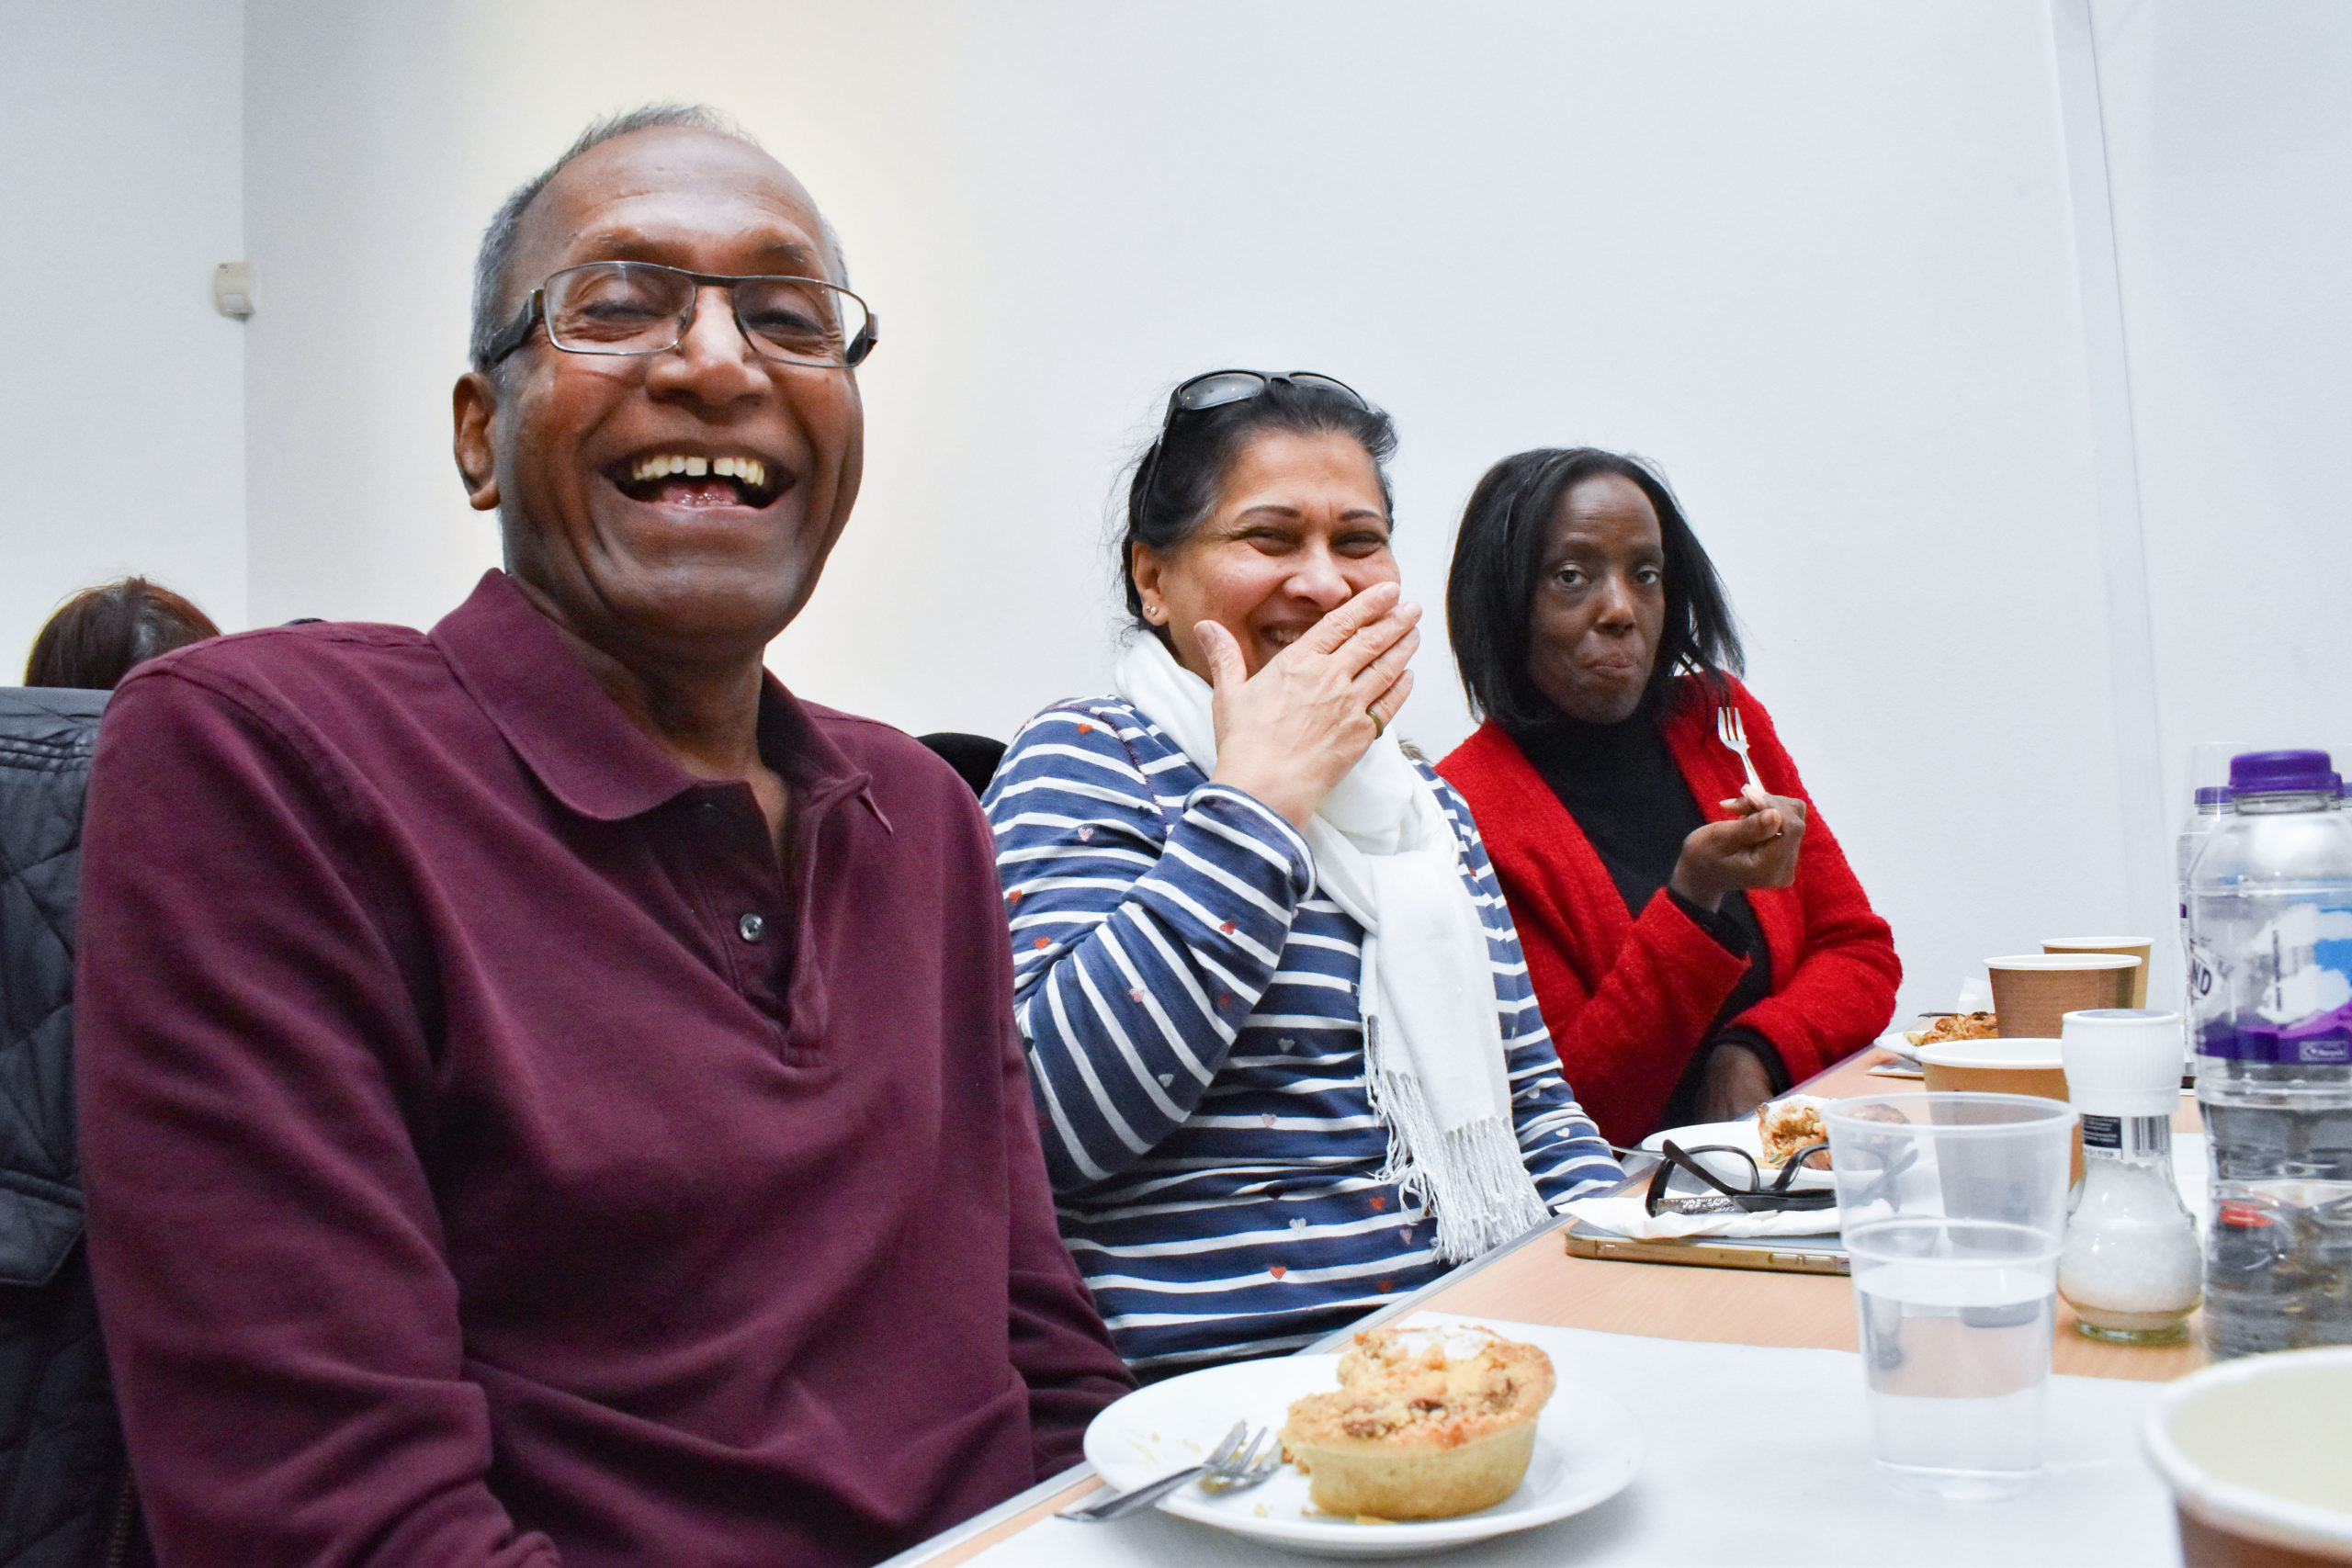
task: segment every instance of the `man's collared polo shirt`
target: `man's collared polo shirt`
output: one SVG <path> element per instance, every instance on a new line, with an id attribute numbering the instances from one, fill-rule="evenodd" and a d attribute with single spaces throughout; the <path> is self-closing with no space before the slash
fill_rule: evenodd
<path id="1" fill-rule="evenodd" d="M 85 841 L 77 1025 L 90 1245 L 131 1451 L 164 1561 L 273 1564 L 780 1564 L 872 1561 L 1005 1496 L 1075 1454 L 1084 1420 L 1127 1384 L 1055 1230 L 1011 1008 L 1009 961 L 988 831 L 965 784 L 907 736 L 764 689 L 759 742 L 793 797 L 785 863 L 748 786 L 694 779 L 633 726 L 515 586 L 495 571 L 434 631 L 323 624 L 247 634 L 168 655 L 125 681 L 102 728 Z"/>

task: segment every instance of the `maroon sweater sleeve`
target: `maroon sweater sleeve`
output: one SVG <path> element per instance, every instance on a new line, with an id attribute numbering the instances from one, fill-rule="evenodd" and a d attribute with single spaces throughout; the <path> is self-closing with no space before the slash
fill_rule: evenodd
<path id="1" fill-rule="evenodd" d="M 1013 1363 L 1028 1389 L 1035 1475 L 1041 1481 L 1080 1461 L 1083 1435 L 1094 1415 L 1136 1386 L 1133 1376 L 1112 1346 L 1090 1291 L 1059 1235 L 1027 1073 L 1025 1049 L 1014 1018 L 1009 932 L 999 905 L 991 829 L 965 792 L 984 891 L 973 916 L 1008 934 L 996 1013 L 1002 1021 L 1000 1054 L 1008 1191 L 1010 1347 Z"/>
<path id="2" fill-rule="evenodd" d="M 356 849 L 367 831 L 291 727 L 189 674 L 161 671 L 133 676 L 118 693 L 102 728 L 87 817 L 78 963 L 77 1073 L 90 1249 L 126 1435 L 162 1561 L 201 1568 L 488 1568 L 558 1562 L 544 1536 L 518 1533 L 485 1483 L 492 1446 L 484 1394 L 461 1376 L 457 1295 L 418 1149 L 431 1064 L 399 934 Z"/>
<path id="3" fill-rule="evenodd" d="M 1136 1386 L 1134 1378 L 1110 1344 L 1091 1295 L 1058 1234 L 1027 1080 L 1023 1042 L 1007 1011 L 1006 1110 L 1012 1230 L 1010 1265 L 1010 1344 L 1014 1363 L 1027 1385 L 1035 1475 L 1041 1481 L 1080 1461 L 1084 1430 L 1096 1414 Z"/>

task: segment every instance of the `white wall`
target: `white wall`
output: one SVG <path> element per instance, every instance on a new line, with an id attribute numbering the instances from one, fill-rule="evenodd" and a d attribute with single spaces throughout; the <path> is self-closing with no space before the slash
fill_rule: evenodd
<path id="1" fill-rule="evenodd" d="M 506 170 L 476 166 L 498 154 L 469 150 L 458 105 L 469 95 L 456 70 L 455 5 L 378 5 L 360 0 L 247 0 L 245 188 L 247 241 L 270 292 L 249 327 L 248 374 L 242 390 L 252 459 L 250 577 L 254 619 L 263 625 L 305 615 L 430 626 L 497 558 L 493 524 L 463 507 L 449 455 L 449 389 L 464 363 L 466 261 Z"/>
<path id="2" fill-rule="evenodd" d="M 2352 770 L 2352 8 L 2330 0 L 2278 0 L 2256 7 L 2208 0 L 2169 0 L 2163 6 L 2101 0 L 2093 7 L 2116 220 L 2152 602 L 2159 629 L 2155 656 L 2168 802 L 2183 797 L 2188 747 L 2202 740 L 2328 746 Z"/>
<path id="3" fill-rule="evenodd" d="M 1754 675 L 1905 949 L 1910 1006 L 1943 1003 L 1972 960 L 2064 927 L 2157 924 L 2162 830 L 2192 739 L 2352 741 L 2340 663 L 2352 355 L 2350 19 L 2335 1 L 1948 0 L 1923 4 L 1374 5 L 771 4 L 744 0 L 85 3 L 0 2 L 0 284 L 57 308 L 23 312 L 0 437 L 18 498 L 0 517 L 0 655 L 12 660 L 65 592 L 134 569 L 183 587 L 232 626 L 307 614 L 431 622 L 497 557 L 493 525 L 464 509 L 447 460 L 447 387 L 460 367 L 471 248 L 492 205 L 597 111 L 676 96 L 730 108 L 802 174 L 837 220 L 889 334 L 868 371 L 869 484 L 819 599 L 774 655 L 799 689 L 907 726 L 1006 731 L 1046 699 L 1104 684 L 1113 626 L 1101 538 L 1117 472 L 1174 378 L 1218 363 L 1316 367 L 1351 379 L 1398 415 L 1400 547 L 1411 588 L 1437 601 L 1458 504 L 1484 464 L 1526 444 L 1586 440 L 1634 447 L 1663 462 L 1726 573 L 1750 632 Z M 1403 728 L 1441 750 L 1467 728 L 1438 648 Z M 262 313 L 243 327 L 210 310 L 210 266 L 243 253 L 262 266 Z"/>
<path id="4" fill-rule="evenodd" d="M 1944 1005 L 1972 961 L 2055 931 L 2128 918 L 2083 328 L 2049 13 L 2038 0 L 1782 6 L 1099 5 L 1038 0 L 975 6 L 550 0 L 374 8 L 251 0 L 248 226 L 272 296 L 254 327 L 249 403 L 255 618 L 312 614 L 430 621 L 495 557 L 490 523 L 464 511 L 447 459 L 447 387 L 461 367 L 467 265 L 481 221 L 594 112 L 673 95 L 713 101 L 743 118 L 827 204 L 888 333 L 864 377 L 871 430 L 865 496 L 816 602 L 773 657 L 798 690 L 906 726 L 1005 732 L 1046 700 L 1105 685 L 1112 619 L 1100 539 L 1116 471 L 1176 377 L 1219 364 L 1318 367 L 1356 383 L 1398 416 L 1400 547 L 1411 589 L 1437 602 L 1460 502 L 1484 465 L 1524 445 L 1588 441 L 1634 447 L 1662 462 L 1723 567 L 1751 634 L 1753 675 L 1906 953 L 1910 1005 Z M 1440 649 L 1402 727 L 1441 751 L 1468 727 Z"/>
<path id="5" fill-rule="evenodd" d="M 70 5 L 0 0 L 0 298 L 6 299 L 11 373 L 0 381 L 0 471 L 11 476 L 0 512 L 0 685 L 18 682 L 32 637 L 62 600 L 78 589 L 123 574 L 141 572 L 189 595 L 227 628 L 245 624 L 242 326 L 216 313 L 210 297 L 214 265 L 240 258 L 243 6 L 239 0 L 77 0 Z"/>

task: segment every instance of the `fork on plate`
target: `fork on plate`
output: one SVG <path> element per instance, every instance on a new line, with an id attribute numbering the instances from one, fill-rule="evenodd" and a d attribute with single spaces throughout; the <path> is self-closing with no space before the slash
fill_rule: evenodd
<path id="1" fill-rule="evenodd" d="M 1716 725 L 1718 738 L 1725 747 L 1738 754 L 1745 768 L 1748 783 L 1760 794 L 1770 795 L 1753 762 L 1741 713 L 1736 705 L 1726 704 L 1719 707 Z"/>
<path id="2" fill-rule="evenodd" d="M 1211 1491 L 1233 1491 L 1253 1486 L 1270 1478 L 1282 1464 L 1282 1444 L 1264 1427 L 1251 1434 L 1245 1420 L 1235 1425 L 1204 1461 L 1122 1493 L 1092 1498 L 1059 1511 L 1058 1517 L 1083 1522 L 1103 1522 L 1123 1517 L 1151 1506 L 1197 1478 Z"/>

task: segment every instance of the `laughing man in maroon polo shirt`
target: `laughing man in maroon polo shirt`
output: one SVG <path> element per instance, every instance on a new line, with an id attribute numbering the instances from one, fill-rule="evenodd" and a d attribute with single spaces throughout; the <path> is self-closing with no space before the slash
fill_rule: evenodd
<path id="1" fill-rule="evenodd" d="M 164 1563 L 233 1567 L 852 1563 L 880 1558 L 1074 1461 L 1084 1422 L 1129 1384 L 1057 1234 L 1025 1085 L 989 833 L 961 780 L 899 732 L 799 701 L 763 671 L 763 649 L 806 603 L 859 489 L 863 419 L 854 367 L 874 337 L 812 200 L 783 167 L 698 111 L 656 111 L 600 127 L 500 215 L 484 243 L 472 370 L 456 389 L 457 458 L 474 506 L 499 512 L 506 562 L 433 630 L 317 624 L 234 637 L 153 662 L 123 683 L 104 726 L 89 809 L 81 933 L 79 1051 L 90 1248 L 141 1498 Z"/>

